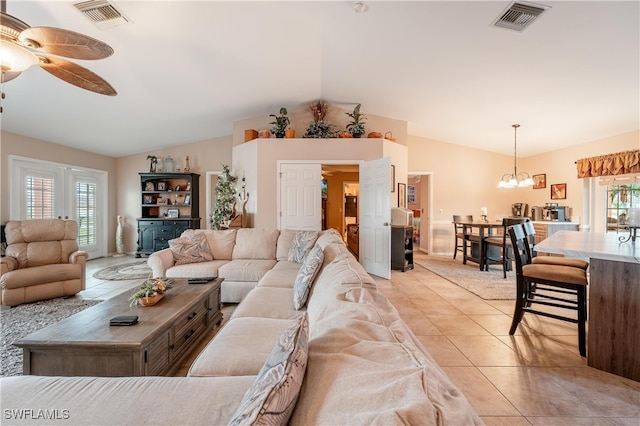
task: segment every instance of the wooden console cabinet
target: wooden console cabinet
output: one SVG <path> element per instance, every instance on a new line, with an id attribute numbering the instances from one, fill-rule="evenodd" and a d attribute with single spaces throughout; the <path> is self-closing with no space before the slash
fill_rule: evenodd
<path id="1" fill-rule="evenodd" d="M 168 241 L 181 235 L 185 229 L 200 229 L 199 206 L 199 175 L 194 173 L 140 173 L 141 191 L 141 216 L 138 220 L 138 245 L 136 256 L 147 255 L 168 247 Z"/>
<path id="2" fill-rule="evenodd" d="M 128 300 L 131 292 L 127 292 L 98 304 L 61 321 L 18 340 L 15 344 L 23 349 L 23 374 L 53 376 L 138 376 L 171 375 L 179 368 L 180 364 L 211 329 L 222 322 L 220 298 L 220 284 L 223 279 L 216 279 L 206 284 L 188 284 L 186 279 L 179 279 L 158 304 L 150 307 L 139 307 L 131 311 Z M 109 326 L 109 319 L 119 315 L 139 315 L 139 323 L 132 326 Z"/>

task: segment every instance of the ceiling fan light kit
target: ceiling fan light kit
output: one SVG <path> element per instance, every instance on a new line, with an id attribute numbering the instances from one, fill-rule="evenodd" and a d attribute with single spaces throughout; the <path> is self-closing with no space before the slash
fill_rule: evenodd
<path id="1" fill-rule="evenodd" d="M 48 27 L 31 27 L 19 19 L 6 13 L 6 0 L 2 0 L 0 16 L 0 85 L 17 77 L 24 71 L 33 65 L 37 64 L 44 70 L 68 83 L 89 91 L 105 95 L 114 96 L 118 93 L 110 84 L 93 72 L 81 66 L 60 57 L 76 59 L 91 60 L 103 59 L 113 54 L 113 49 L 104 42 L 82 34 L 58 28 Z M 4 99 L 4 91 L 2 87 L 2 97 Z"/>

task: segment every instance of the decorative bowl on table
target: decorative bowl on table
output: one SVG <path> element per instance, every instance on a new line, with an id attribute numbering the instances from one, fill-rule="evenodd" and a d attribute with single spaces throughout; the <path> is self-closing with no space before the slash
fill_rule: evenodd
<path id="1" fill-rule="evenodd" d="M 129 300 L 131 309 L 137 306 L 150 306 L 154 305 L 160 301 L 171 287 L 173 280 L 165 277 L 161 277 L 155 278 L 149 277 L 142 283 L 141 287 L 130 296 Z"/>

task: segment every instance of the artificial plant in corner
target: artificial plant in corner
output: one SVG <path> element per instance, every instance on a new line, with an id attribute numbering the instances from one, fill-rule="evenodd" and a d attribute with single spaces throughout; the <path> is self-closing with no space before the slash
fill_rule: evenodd
<path id="1" fill-rule="evenodd" d="M 365 130 L 364 121 L 367 118 L 362 114 L 360 112 L 361 104 L 357 104 L 352 113 L 345 113 L 353 120 L 347 124 L 346 128 L 351 134 L 355 138 L 359 138 L 365 134 Z"/>
<path id="2" fill-rule="evenodd" d="M 285 107 L 281 107 L 279 111 L 280 115 L 276 116 L 275 114 L 270 114 L 270 117 L 272 117 L 276 120 L 269 123 L 274 126 L 271 129 L 271 133 L 277 138 L 284 138 L 286 130 L 290 124 L 290 120 L 287 114 L 287 110 Z"/>
<path id="3" fill-rule="evenodd" d="M 222 173 L 218 176 L 218 180 L 216 186 L 216 199 L 215 208 L 211 216 L 211 222 L 213 229 L 221 229 L 222 224 L 229 220 L 234 213 L 237 192 L 235 185 L 237 177 L 231 174 L 229 166 L 230 165 L 222 164 L 223 169 Z"/>

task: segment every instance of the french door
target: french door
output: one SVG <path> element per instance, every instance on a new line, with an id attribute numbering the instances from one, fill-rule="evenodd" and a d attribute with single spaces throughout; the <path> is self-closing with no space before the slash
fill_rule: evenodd
<path id="1" fill-rule="evenodd" d="M 90 258 L 106 256 L 107 250 L 106 224 L 104 220 L 106 214 L 107 172 L 84 169 L 73 166 L 51 163 L 20 157 L 10 156 L 11 194 L 10 216 L 12 220 L 23 220 L 43 218 L 58 218 L 78 221 L 78 242 L 80 249 L 88 252 Z"/>

